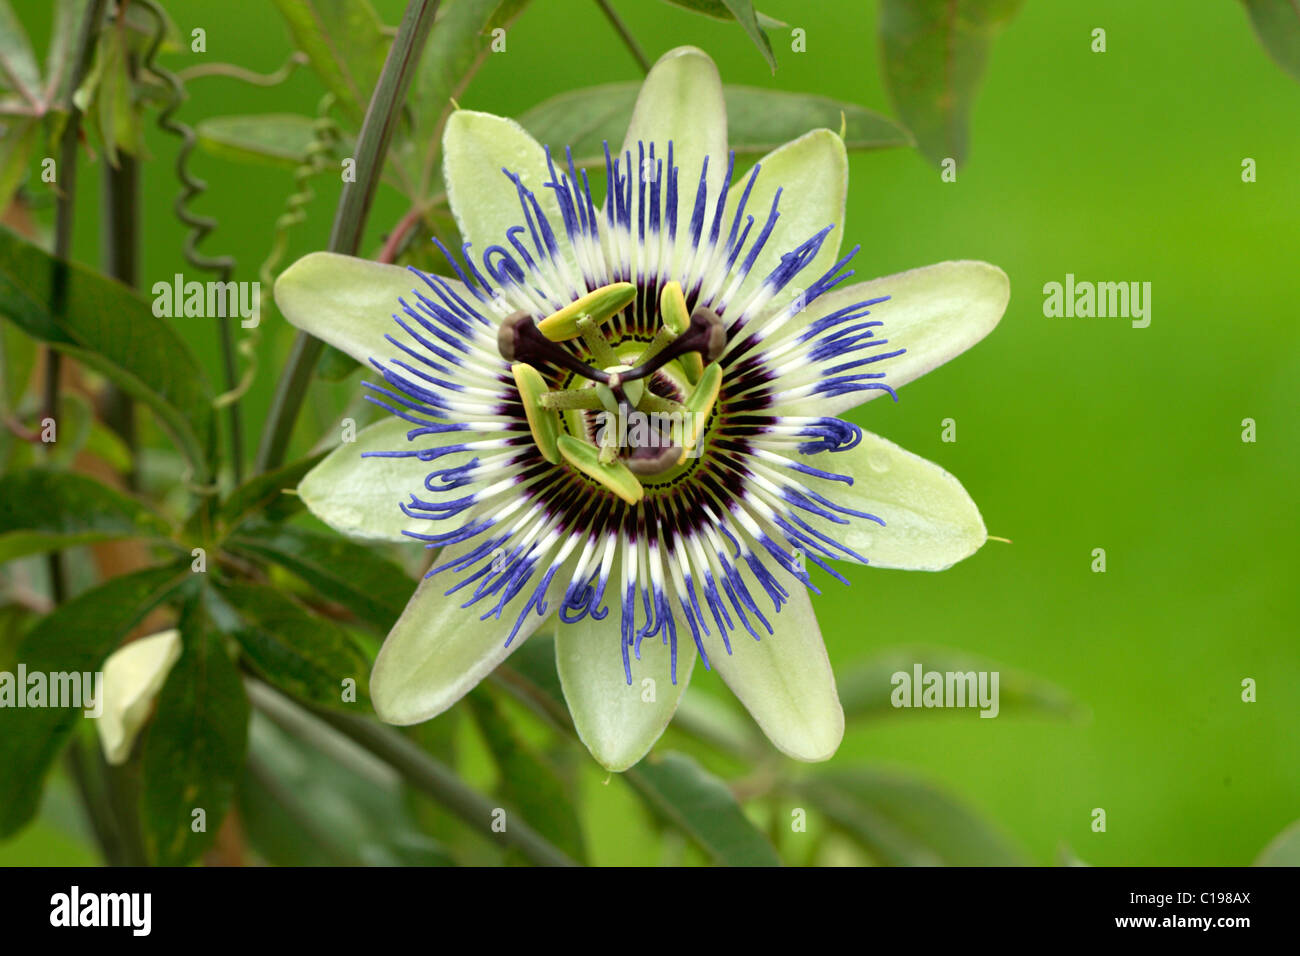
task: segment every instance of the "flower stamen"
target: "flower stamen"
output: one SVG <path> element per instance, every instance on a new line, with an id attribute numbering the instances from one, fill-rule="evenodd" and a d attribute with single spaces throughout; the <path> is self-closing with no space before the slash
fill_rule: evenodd
<path id="1" fill-rule="evenodd" d="M 560 454 L 570 465 L 608 489 L 629 504 L 636 505 L 644 496 L 644 489 L 637 477 L 616 457 L 608 462 L 602 461 L 601 454 L 596 448 L 569 435 L 560 435 L 557 442 L 557 448 Z"/>
<path id="2" fill-rule="evenodd" d="M 523 363 L 514 363 L 511 369 L 524 409 L 527 422 L 535 444 L 543 457 L 552 464 L 558 464 L 560 457 L 556 448 L 556 441 L 560 434 L 560 422 L 558 413 L 544 404 L 543 400 L 546 394 L 546 383 L 540 373 L 530 365 Z"/>
<path id="3" fill-rule="evenodd" d="M 587 293 L 538 323 L 538 329 L 551 341 L 558 342 L 573 339 L 581 334 L 579 320 L 586 315 L 594 325 L 603 324 L 630 304 L 636 296 L 636 286 L 629 282 L 615 282 Z"/>

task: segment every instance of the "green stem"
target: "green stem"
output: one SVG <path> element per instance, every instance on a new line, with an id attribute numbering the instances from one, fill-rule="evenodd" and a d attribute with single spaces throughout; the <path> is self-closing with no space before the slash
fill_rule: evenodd
<path id="1" fill-rule="evenodd" d="M 74 736 L 65 752 L 64 758 L 69 777 L 81 798 L 82 806 L 106 864 L 110 866 L 122 865 L 124 859 L 115 819 L 106 801 L 101 780 L 95 778 L 91 764 L 81 740 Z"/>
<path id="2" fill-rule="evenodd" d="M 269 797 L 281 806 L 303 829 L 320 850 L 337 866 L 361 866 L 361 862 L 350 849 L 340 845 L 335 840 L 332 833 L 318 823 L 313 815 L 313 810 L 299 793 L 281 781 L 269 767 L 256 754 L 248 753 L 247 766 L 250 777 L 264 789 Z"/>
<path id="3" fill-rule="evenodd" d="M 102 177 L 101 258 L 105 273 L 132 288 L 139 287 L 139 161 L 129 153 L 120 152 L 117 167 L 105 162 Z M 136 467 L 137 430 L 134 401 L 131 396 L 110 382 L 105 388 L 102 399 L 102 416 L 107 424 L 122 440 L 130 455 L 130 470 L 126 476 L 127 486 L 134 490 L 137 486 L 138 473 Z"/>
<path id="4" fill-rule="evenodd" d="M 623 22 L 607 0 L 596 0 L 597 4 L 637 61 L 644 73 L 649 73 L 651 65 L 646 55 L 627 26 Z"/>
<path id="5" fill-rule="evenodd" d="M 490 825 L 497 807 L 493 802 L 465 785 L 453 770 L 434 758 L 405 736 L 389 728 L 364 719 L 322 710 L 305 711 L 263 682 L 249 678 L 245 682 L 252 705 L 287 732 L 319 748 L 323 735 L 322 722 L 334 729 L 393 768 L 411 786 L 451 811 L 473 828 L 484 830 Z M 498 836 L 535 864 L 549 866 L 573 866 L 575 862 L 516 816 Z"/>
<path id="6" fill-rule="evenodd" d="M 67 91 L 66 108 L 69 114 L 61 136 L 58 170 L 59 186 L 56 207 L 54 244 L 55 268 L 52 281 L 52 312 L 56 315 L 62 314 L 66 306 L 67 286 L 67 261 L 72 251 L 78 139 L 81 125 L 81 112 L 76 106 L 72 96 L 88 73 L 106 0 L 91 0 L 86 10 L 78 36 L 76 56 Z M 60 409 L 61 354 L 51 347 L 46 349 L 43 417 L 58 421 Z M 52 599 L 57 604 L 62 603 L 66 592 L 66 580 L 61 552 L 49 554 L 48 563 Z"/>
<path id="7" fill-rule="evenodd" d="M 327 247 L 331 252 L 356 255 L 392 137 L 401 115 L 401 108 L 438 7 L 438 0 L 410 0 L 365 114 L 357 142 L 355 161 L 356 180 L 344 184 Z M 274 468 L 283 462 L 291 435 L 324 343 L 300 331 L 296 336 L 286 368 L 279 381 L 260 442 L 256 470 L 259 474 Z"/>

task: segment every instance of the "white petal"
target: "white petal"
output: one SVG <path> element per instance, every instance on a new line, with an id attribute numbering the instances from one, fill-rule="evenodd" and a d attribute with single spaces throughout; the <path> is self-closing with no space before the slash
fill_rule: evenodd
<path id="1" fill-rule="evenodd" d="M 102 749 L 108 763 L 119 766 L 128 759 L 136 738 L 150 713 L 153 703 L 182 651 L 179 630 L 168 630 L 133 641 L 111 654 L 103 666 L 99 705 L 103 708 L 96 725 Z"/>
<path id="2" fill-rule="evenodd" d="M 452 569 L 423 580 L 385 640 L 371 674 L 370 693 L 378 717 L 391 724 L 406 725 L 422 722 L 444 712 L 475 686 L 552 616 L 563 593 L 564 569 L 558 572 L 547 593 L 547 612 L 541 616 L 532 608 L 508 648 L 505 641 L 539 578 L 535 576 L 516 599 L 502 611 L 500 619 L 479 617 L 495 605 L 495 596 L 489 596 L 467 608 L 459 607 L 473 595 L 473 583 L 449 596 L 444 593 L 463 577 Z M 436 560 L 440 565 L 471 549 L 472 543 L 443 549 Z"/>
<path id="3" fill-rule="evenodd" d="M 874 515 L 885 521 L 884 527 L 865 519 L 849 517 L 845 526 L 800 510 L 799 517 L 818 530 L 858 552 L 874 566 L 912 570 L 940 571 L 971 555 L 982 546 L 988 536 L 977 506 L 957 479 L 942 468 L 864 430 L 861 444 L 849 450 L 798 458 L 812 467 L 854 478 L 853 486 L 804 475 L 797 476 L 810 488 L 836 504 Z"/>
<path id="4" fill-rule="evenodd" d="M 458 110 L 450 115 L 443 134 L 444 173 L 449 203 L 463 239 L 473 244 L 469 254 L 479 263 L 488 246 L 502 245 L 519 258 L 507 240 L 507 231 L 516 226 L 527 226 L 515 184 L 503 173 L 504 168 L 517 175 L 533 194 L 555 233 L 564 260 L 576 271 L 574 257 L 553 190 L 542 185 L 551 179 L 544 148 L 513 119 L 476 111 Z M 564 144 L 551 144 L 559 173 Z M 532 252 L 531 233 L 518 236 Z"/>
<path id="5" fill-rule="evenodd" d="M 733 653 L 728 656 L 715 627 L 703 640 L 710 664 L 747 709 L 777 749 L 798 760 L 813 762 L 829 759 L 837 749 L 844 733 L 844 718 L 830 664 L 806 588 L 781 569 L 772 569 L 790 595 L 780 612 L 772 612 L 772 603 L 747 567 L 742 565 L 742 574 L 752 596 L 775 631 L 770 636 L 750 614 L 752 625 L 763 638 L 757 642 L 742 628 L 729 635 Z"/>
<path id="6" fill-rule="evenodd" d="M 875 333 L 888 341 L 887 350 L 907 349 L 903 355 L 880 362 L 876 369 L 887 374 L 882 381 L 896 389 L 963 352 L 986 336 L 999 323 L 1009 300 L 1009 279 L 1001 269 L 986 262 L 965 260 L 939 263 L 836 290 L 810 305 L 804 325 L 849 305 L 887 295 L 891 298 L 871 308 L 871 317 L 885 323 Z M 818 396 L 780 407 L 784 414 L 837 415 L 884 393 L 879 390 L 864 390 L 826 398 Z"/>
<path id="7" fill-rule="evenodd" d="M 575 624 L 559 623 L 556 635 L 556 663 L 567 703 L 579 736 L 594 758 L 605 768 L 618 773 L 634 765 L 651 749 L 668 725 L 687 686 L 697 653 L 690 635 L 678 633 L 676 683 L 672 684 L 670 648 L 655 637 L 643 640 L 639 661 L 631 651 L 632 685 L 627 684 L 622 660 L 619 608 L 615 599 L 605 620 L 593 621 L 589 615 Z M 616 571 L 611 580 L 621 579 Z"/>
<path id="8" fill-rule="evenodd" d="M 392 415 L 358 432 L 355 442 L 341 444 L 303 477 L 297 492 L 313 515 L 341 533 L 362 539 L 410 542 L 414 539 L 401 532 L 410 531 L 425 534 L 439 534 L 457 530 L 467 519 L 468 512 L 441 521 L 407 517 L 398 504 L 409 501 L 412 493 L 427 500 L 434 497 L 423 484 L 431 469 L 463 465 L 473 458 L 474 452 L 455 452 L 429 463 L 415 458 L 362 458 L 364 452 L 431 448 L 475 439 L 473 433 L 462 431 L 420 436 L 415 443 L 407 442 L 407 432 L 416 427 Z"/>
<path id="9" fill-rule="evenodd" d="M 392 316 L 402 313 L 399 297 L 414 303 L 413 289 L 429 295 L 429 288 L 418 275 L 406 268 L 328 252 L 315 252 L 301 258 L 281 274 L 274 285 L 275 303 L 290 323 L 368 365 L 371 357 L 386 358 L 398 354 L 398 350 L 384 338 L 386 334 L 401 333 Z M 444 279 L 458 295 L 468 300 L 473 298 L 463 284 L 451 279 Z"/>
<path id="10" fill-rule="evenodd" d="M 677 232 L 680 248 L 687 233 L 703 159 L 709 156 L 708 183 L 711 210 L 725 176 L 728 150 L 726 112 L 721 82 L 716 66 L 706 53 L 695 47 L 684 46 L 666 52 L 653 66 L 640 89 L 620 157 L 630 152 L 633 164 L 639 163 L 638 143 L 645 143 L 647 159 L 653 142 L 656 159 L 667 160 L 669 140 L 673 142 L 673 162 L 679 167 Z M 637 222 L 636 214 L 637 190 L 633 189 L 633 223 Z"/>
<path id="11" fill-rule="evenodd" d="M 776 149 L 759 160 L 760 169 L 746 206 L 746 215 L 755 218 L 749 241 L 760 235 L 777 189 L 783 190 L 778 207 L 780 216 L 748 276 L 731 300 L 735 306 L 741 306 L 780 262 L 781 258 L 827 226 L 834 225 L 817 254 L 791 284 L 770 300 L 764 310 L 773 311 L 790 302 L 836 262 L 843 237 L 848 180 L 847 153 L 842 139 L 828 129 L 816 129 Z M 727 223 L 735 215 L 748 173 L 734 183 L 728 198 Z M 734 314 L 734 308 L 728 308 L 728 316 Z"/>

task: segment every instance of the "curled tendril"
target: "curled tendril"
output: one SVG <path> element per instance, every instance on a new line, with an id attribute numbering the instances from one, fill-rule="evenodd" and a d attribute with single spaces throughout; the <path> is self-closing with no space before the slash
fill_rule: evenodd
<path id="1" fill-rule="evenodd" d="M 306 220 L 306 208 L 315 195 L 310 186 L 310 181 L 325 170 L 332 160 L 335 148 L 341 138 L 340 128 L 329 115 L 335 101 L 333 94 L 326 93 L 318 105 L 317 116 L 312 128 L 314 136 L 306 149 L 304 160 L 294 170 L 294 192 L 287 198 L 284 211 L 275 222 L 275 232 L 271 249 L 259 270 L 259 279 L 268 288 L 274 281 L 276 269 L 287 248 L 289 230 Z"/>
<path id="2" fill-rule="evenodd" d="M 154 19 L 154 30 L 143 60 L 143 69 L 166 85 L 168 96 L 156 122 L 160 129 L 182 140 L 174 168 L 182 187 L 173 205 L 175 215 L 189 230 L 183 246 L 184 260 L 193 268 L 218 274 L 222 282 L 230 282 L 237 263 L 233 256 L 208 256 L 198 251 L 198 245 L 219 225 L 216 219 L 196 214 L 187 208 L 190 201 L 207 189 L 207 183 L 193 175 L 188 168 L 189 157 L 197 143 L 197 135 L 192 127 L 172 118 L 187 97 L 182 82 L 177 75 L 155 61 L 165 36 L 166 26 L 164 15 L 155 0 L 136 0 Z M 218 320 L 227 390 L 214 400 L 214 408 L 228 407 L 230 414 L 232 461 L 237 482 L 242 478 L 238 451 L 242 444 L 242 429 L 235 403 L 251 383 L 252 367 L 242 381 L 236 382 L 238 371 L 231 334 L 227 322 Z M 210 486 L 194 486 L 195 491 L 202 494 L 216 493 L 216 483 Z M 242 354 L 247 356 L 255 342 L 246 336 Z"/>
<path id="3" fill-rule="evenodd" d="M 293 73 L 296 68 L 309 62 L 307 56 L 300 51 L 295 51 L 279 68 L 269 74 L 260 74 L 234 64 L 224 63 L 201 64 L 181 71 L 176 75 L 183 84 L 195 79 L 218 76 L 234 79 L 252 85 L 262 87 L 272 87 L 281 84 Z"/>

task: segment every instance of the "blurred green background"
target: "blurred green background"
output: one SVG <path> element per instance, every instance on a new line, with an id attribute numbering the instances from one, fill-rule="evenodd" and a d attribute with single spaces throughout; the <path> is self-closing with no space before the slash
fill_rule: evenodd
<path id="1" fill-rule="evenodd" d="M 1089 864 L 1246 864 L 1300 812 L 1300 509 L 1297 504 L 1300 271 L 1296 263 L 1300 198 L 1300 87 L 1265 56 L 1238 3 L 1098 0 L 1084 4 L 1030 0 L 996 42 L 974 116 L 969 160 L 950 184 L 913 149 L 852 155 L 846 237 L 863 245 L 855 264 L 861 279 L 955 257 L 996 262 L 1011 276 L 1012 300 L 999 329 L 970 353 L 900 392 L 900 403 L 870 402 L 854 419 L 957 474 L 980 505 L 991 533 L 1007 537 L 942 575 L 847 568 L 851 589 L 829 581 L 816 605 L 836 672 L 886 648 L 919 642 L 970 651 L 1062 686 L 1088 710 L 1080 721 L 903 710 L 851 729 L 833 764 L 902 767 L 938 784 L 989 818 L 1039 863 L 1056 862 L 1063 845 Z M 807 53 L 791 53 L 788 31 L 771 31 L 779 67 L 774 77 L 740 28 L 691 16 L 652 0 L 615 0 L 651 58 L 678 44 L 698 44 L 715 58 L 726 82 L 826 94 L 895 115 L 881 82 L 873 2 L 766 0 L 760 9 L 806 31 Z M 506 53 L 490 55 L 460 105 L 510 115 L 569 88 L 642 75 L 590 0 L 537 0 L 509 30 Z M 240 279 L 254 280 L 291 182 L 290 173 L 228 163 L 198 152 L 192 167 L 210 186 L 194 207 L 221 220 L 204 251 L 237 255 Z M 287 33 L 270 3 L 167 0 L 180 33 L 206 28 L 208 58 L 270 72 L 288 55 Z M 655 863 L 659 844 L 627 789 L 592 766 L 584 790 L 593 863 Z M 184 271 L 181 228 L 172 216 L 174 143 L 149 125 L 142 286 Z M 1126 319 L 1044 317 L 1043 283 L 1077 280 L 1152 282 L 1151 327 L 1134 330 Z M 182 120 L 224 113 L 313 112 L 323 90 L 306 69 L 278 88 L 257 90 L 224 78 L 195 79 Z M 0 862 L 90 862 L 95 858 L 59 827 L 73 812 L 54 785 L 41 823 L 0 849 Z M 259 377 L 244 406 L 251 451 L 292 331 L 278 316 L 263 322 Z M 309 401 L 295 446 L 302 452 L 332 424 L 357 388 L 355 377 Z M 324 246 L 339 187 L 321 178 L 307 224 L 294 231 L 290 258 Z M 84 163 L 76 257 L 98 263 L 97 170 Z M 406 207 L 390 190 L 375 202 L 366 245 L 371 255 Z M 209 320 L 176 321 L 219 381 L 216 336 Z M 20 0 L 17 8 L 42 50 L 49 15 Z M 726 695 L 718 679 L 699 670 L 689 693 Z M 386 23 L 400 19 L 401 0 L 374 0 Z M 1090 52 L 1091 30 L 1107 30 L 1107 53 Z M 1257 160 L 1258 182 L 1242 183 L 1242 158 Z M 1256 679 L 1258 702 L 1241 702 L 1242 679 Z M 1258 442 L 1242 443 L 1242 419 L 1257 421 Z M 1093 548 L 1106 549 L 1107 573 L 1091 572 Z M 941 441 L 943 419 L 956 419 L 957 442 Z M 1092 811 L 1106 810 L 1107 832 L 1091 832 Z"/>

